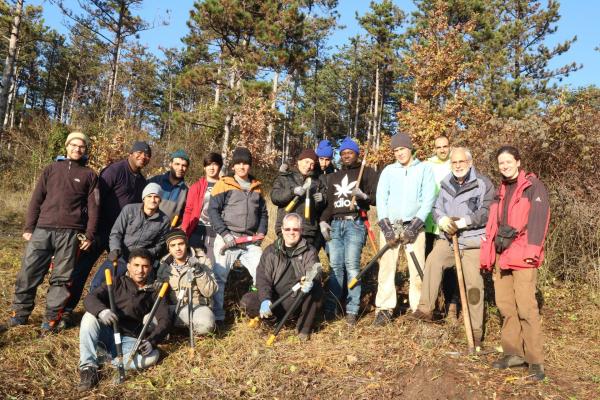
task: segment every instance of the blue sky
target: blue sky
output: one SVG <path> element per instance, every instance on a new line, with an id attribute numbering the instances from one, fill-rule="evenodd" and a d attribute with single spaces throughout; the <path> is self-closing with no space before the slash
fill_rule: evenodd
<path id="1" fill-rule="evenodd" d="M 573 0 L 562 0 L 561 5 L 561 18 L 558 25 L 558 32 L 548 38 L 547 45 L 551 47 L 555 44 L 577 35 L 578 39 L 572 46 L 570 51 L 552 60 L 549 68 L 557 68 L 563 65 L 574 61 L 583 64 L 583 68 L 562 81 L 572 87 L 586 86 L 594 84 L 600 86 L 600 52 L 593 49 L 600 45 L 600 6 L 595 1 Z M 156 53 L 160 54 L 159 47 L 178 47 L 182 45 L 180 39 L 185 36 L 188 30 L 186 23 L 189 17 L 189 11 L 193 6 L 194 0 L 145 0 L 143 8 L 138 10 L 139 14 L 148 21 L 157 21 L 169 17 L 169 26 L 161 26 L 141 34 L 140 41 Z M 364 14 L 368 8 L 369 2 L 365 0 L 339 0 L 338 11 L 340 15 L 339 24 L 346 25 L 344 29 L 337 30 L 330 38 L 329 45 L 333 47 L 346 43 L 349 37 L 363 32 L 355 19 L 355 13 Z M 64 18 L 55 6 L 46 0 L 25 0 L 26 4 L 44 5 L 44 14 L 47 24 L 60 31 L 65 32 L 62 22 Z M 407 14 L 415 8 L 411 0 L 397 0 L 395 1 Z M 77 0 L 67 0 L 67 4 L 77 5 Z"/>

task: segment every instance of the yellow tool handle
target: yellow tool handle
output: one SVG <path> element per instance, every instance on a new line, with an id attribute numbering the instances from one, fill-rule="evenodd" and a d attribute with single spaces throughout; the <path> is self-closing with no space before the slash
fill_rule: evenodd
<path id="1" fill-rule="evenodd" d="M 112 285 L 112 275 L 110 269 L 106 268 L 108 269 L 105 269 L 105 274 L 106 284 L 108 285 Z"/>

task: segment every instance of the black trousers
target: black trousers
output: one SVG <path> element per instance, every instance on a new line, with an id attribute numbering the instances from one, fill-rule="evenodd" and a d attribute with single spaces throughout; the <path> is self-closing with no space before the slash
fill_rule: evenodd
<path id="1" fill-rule="evenodd" d="M 70 297 L 70 285 L 72 273 L 75 266 L 79 246 L 79 242 L 76 236 L 79 232 L 72 229 L 47 229 L 38 227 L 34 231 L 27 245 L 20 270 L 17 275 L 12 308 L 16 317 L 28 318 L 34 308 L 37 288 L 43 281 L 46 274 L 48 273 L 52 257 L 54 257 L 53 267 L 49 279 L 49 286 L 46 299 L 46 310 L 45 317 L 47 321 L 59 321 L 64 305 Z"/>

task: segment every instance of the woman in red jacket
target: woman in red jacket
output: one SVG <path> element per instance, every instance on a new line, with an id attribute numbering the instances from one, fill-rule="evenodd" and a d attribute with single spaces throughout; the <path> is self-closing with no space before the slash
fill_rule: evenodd
<path id="1" fill-rule="evenodd" d="M 533 174 L 521 170 L 521 160 L 518 150 L 512 146 L 503 146 L 496 153 L 502 180 L 491 208 L 486 228 L 486 236 L 482 242 L 480 255 L 481 267 L 488 270 L 494 269 L 493 277 L 496 303 L 503 318 L 501 341 L 505 356 L 493 363 L 493 367 L 503 369 L 528 364 L 531 377 L 535 381 L 544 379 L 543 358 L 543 345 L 538 305 L 535 297 L 537 277 L 537 271 L 543 260 L 543 244 L 548 229 L 550 210 L 547 190 L 541 181 Z"/>
<path id="2" fill-rule="evenodd" d="M 201 178 L 191 186 L 186 199 L 186 204 L 181 227 L 189 238 L 189 245 L 194 248 L 201 248 L 214 264 L 214 257 L 213 246 L 216 233 L 212 228 L 207 212 L 211 192 L 214 185 L 219 179 L 220 172 L 223 165 L 223 160 L 221 155 L 217 153 L 209 153 L 204 157 L 203 161 L 205 176 Z"/>

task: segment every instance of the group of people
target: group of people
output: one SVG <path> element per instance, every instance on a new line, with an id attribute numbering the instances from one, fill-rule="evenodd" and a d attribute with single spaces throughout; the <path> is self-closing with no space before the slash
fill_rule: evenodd
<path id="1" fill-rule="evenodd" d="M 263 250 L 260 245 L 268 230 L 268 211 L 262 183 L 251 174 L 252 156 L 248 148 L 236 147 L 230 160 L 231 170 L 224 174 L 222 156 L 212 152 L 203 157 L 204 176 L 188 188 L 184 180 L 191 159 L 183 149 L 171 153 L 169 171 L 146 180 L 141 172 L 153 156 L 149 144 L 139 141 L 132 144 L 128 157 L 105 168 L 98 175 L 86 165 L 89 140 L 82 132 L 72 132 L 65 141 L 66 154 L 44 169 L 31 197 L 23 237 L 28 243 L 15 284 L 12 313 L 6 328 L 27 324 L 34 305 L 36 290 L 50 270 L 46 309 L 41 328 L 44 333 L 55 333 L 75 323 L 73 316 L 93 266 L 105 251 L 108 256 L 91 281 L 80 329 L 80 391 L 90 390 L 98 383 L 98 371 L 103 351 L 116 361 L 117 349 L 113 336 L 115 325 L 121 329 L 123 353 L 133 359 L 126 368 L 143 368 L 158 362 L 157 345 L 173 327 L 188 327 L 197 336 L 225 327 L 224 289 L 230 272 L 238 262 L 249 271 L 253 283 L 240 303 L 247 316 L 274 322 L 293 314 L 299 339 L 308 340 L 322 311 L 326 322 L 343 316 L 349 328 L 358 324 L 362 284 L 347 286 L 359 274 L 362 251 L 368 236 L 374 234 L 366 216 L 371 206 L 377 206 L 380 248 L 389 247 L 380 260 L 374 326 L 390 324 L 397 309 L 396 273 L 399 252 L 402 247 L 408 261 L 410 319 L 431 321 L 444 273 L 455 283 L 457 275 L 447 274 L 454 265 L 453 238 L 458 240 L 469 312 L 475 343 L 480 346 L 483 336 L 484 291 L 481 270 L 493 271 L 496 301 L 503 318 L 502 343 L 505 355 L 492 365 L 500 369 L 528 364 L 533 379 L 544 379 L 541 329 L 535 293 L 537 269 L 543 261 L 543 244 L 549 221 L 549 202 L 545 187 L 533 174 L 523 171 L 518 149 L 505 145 L 496 152 L 502 181 L 497 189 L 473 165 L 472 153 L 465 147 L 451 147 L 446 135 L 435 139 L 436 155 L 423 162 L 418 159 L 411 138 L 402 132 L 393 136 L 390 143 L 396 160 L 379 173 L 359 161 L 359 144 L 349 137 L 339 142 L 339 169 L 334 166 L 334 149 L 330 141 L 322 140 L 315 149 L 302 150 L 293 166 L 282 165 L 270 191 L 270 199 L 277 208 L 275 241 Z M 324 249 L 331 265 L 328 280 L 321 275 L 318 253 Z M 171 289 L 164 301 L 157 301 L 161 282 L 168 282 Z M 456 313 L 456 295 L 444 291 L 450 313 Z M 149 332 L 136 350 L 133 345 L 142 330 Z M 112 308 L 108 289 L 114 291 Z M 105 281 L 114 276 L 112 286 Z M 155 307 L 151 321 L 147 315 Z"/>

